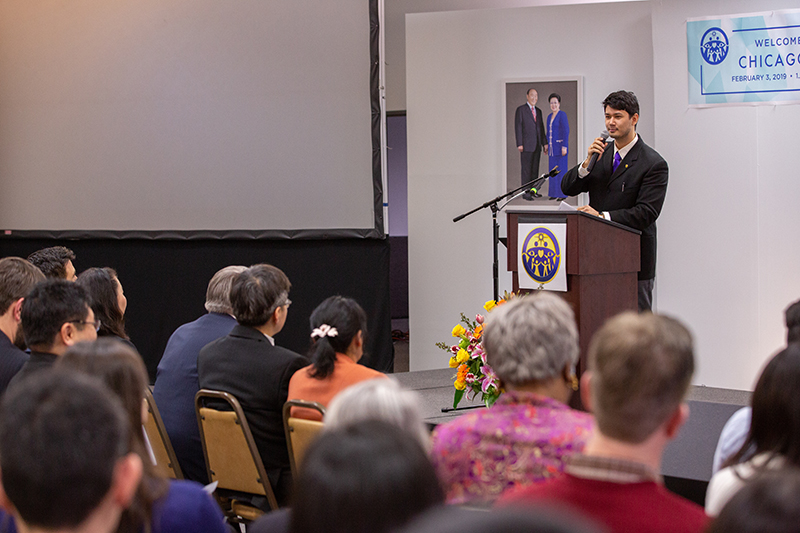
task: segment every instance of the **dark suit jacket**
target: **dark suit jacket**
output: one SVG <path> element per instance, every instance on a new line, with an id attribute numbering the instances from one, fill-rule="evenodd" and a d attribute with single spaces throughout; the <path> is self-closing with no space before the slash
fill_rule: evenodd
<path id="1" fill-rule="evenodd" d="M 12 378 L 17 374 L 28 360 L 29 356 L 23 351 L 16 347 L 10 339 L 2 332 L 0 332 L 0 396 L 3 394 Z"/>
<path id="2" fill-rule="evenodd" d="M 536 122 L 534 123 L 533 116 L 527 102 L 516 109 L 515 118 L 515 124 L 516 146 L 523 146 L 523 151 L 528 152 L 536 152 L 541 150 L 544 145 L 548 144 L 541 110 L 535 106 L 536 114 Z"/>
<path id="3" fill-rule="evenodd" d="M 641 256 L 641 266 L 638 279 L 646 280 L 655 278 L 656 258 L 656 221 L 661 211 L 666 193 L 668 181 L 668 166 L 665 160 L 640 138 L 621 162 L 616 171 L 612 173 L 614 150 L 611 142 L 590 173 L 582 179 L 578 177 L 578 166 L 570 169 L 564 177 L 561 186 L 564 193 L 573 196 L 583 192 L 589 192 L 591 207 L 601 212 L 609 212 L 611 220 L 642 232 L 640 244 Z"/>
<path id="4" fill-rule="evenodd" d="M 200 387 L 228 392 L 234 395 L 241 404 L 268 475 L 274 488 L 282 474 L 288 475 L 289 461 L 282 420 L 282 408 L 287 399 L 289 381 L 296 371 L 310 364 L 308 359 L 284 348 L 273 346 L 263 334 L 255 329 L 237 324 L 228 335 L 209 344 L 200 351 L 198 358 L 198 375 Z"/>
<path id="5" fill-rule="evenodd" d="M 9 383 L 9 386 L 19 381 L 32 374 L 53 366 L 58 359 L 58 355 L 42 352 L 32 351 L 28 360 L 19 371 L 12 379 Z"/>
<path id="6" fill-rule="evenodd" d="M 201 349 L 211 342 L 227 335 L 237 323 L 231 315 L 216 313 L 208 313 L 194 321 L 180 326 L 171 336 L 158 366 L 153 395 L 184 476 L 188 479 L 207 484 L 208 478 L 196 416 L 194 398 L 199 389 L 198 376 L 198 355 Z"/>

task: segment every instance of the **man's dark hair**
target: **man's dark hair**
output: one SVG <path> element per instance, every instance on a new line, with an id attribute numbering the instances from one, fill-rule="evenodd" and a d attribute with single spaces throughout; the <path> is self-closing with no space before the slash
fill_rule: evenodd
<path id="1" fill-rule="evenodd" d="M 66 279 L 66 262 L 75 260 L 75 255 L 73 251 L 63 246 L 55 246 L 36 251 L 28 256 L 27 260 L 40 269 L 43 274 L 48 278 L 53 279 Z"/>
<path id="2" fill-rule="evenodd" d="M 0 260 L 0 315 L 4 314 L 13 303 L 27 295 L 35 284 L 46 279 L 39 269 L 24 259 L 17 257 L 5 257 Z"/>
<path id="3" fill-rule="evenodd" d="M 537 94 L 538 96 L 538 90 L 534 88 L 529 88 L 526 92 L 526 96 L 530 94 L 531 91 L 535 91 Z"/>
<path id="4" fill-rule="evenodd" d="M 128 427 L 122 407 L 110 391 L 95 379 L 78 373 L 48 369 L 27 378 L 9 387 L 0 406 L 0 466 L 4 491 L 23 520 L 30 525 L 52 529 L 78 526 L 96 508 L 111 488 L 116 461 L 127 453 Z"/>
<path id="5" fill-rule="evenodd" d="M 787 329 L 787 343 L 800 342 L 800 299 L 790 305 L 785 311 L 785 322 Z"/>
<path id="6" fill-rule="evenodd" d="M 276 309 L 280 306 L 288 304 L 288 293 L 291 287 L 291 283 L 285 274 L 278 268 L 268 264 L 256 264 L 237 275 L 233 282 L 230 294 L 232 309 L 237 320 L 241 325 L 253 327 L 261 326 L 267 323 Z"/>
<path id="7" fill-rule="evenodd" d="M 608 95 L 602 102 L 603 108 L 609 107 L 616 110 L 626 111 L 631 118 L 635 114 L 639 114 L 639 104 L 637 98 L 633 92 L 625 91 L 616 91 Z"/>
<path id="8" fill-rule="evenodd" d="M 79 322 L 85 320 L 88 314 L 90 306 L 89 298 L 85 290 L 74 283 L 61 280 L 49 280 L 35 286 L 28 295 L 23 302 L 21 312 L 21 324 L 26 343 L 30 347 L 42 346 L 47 347 L 52 346 L 56 336 L 65 322 Z M 93 327 L 90 325 L 84 324 L 77 327 Z"/>

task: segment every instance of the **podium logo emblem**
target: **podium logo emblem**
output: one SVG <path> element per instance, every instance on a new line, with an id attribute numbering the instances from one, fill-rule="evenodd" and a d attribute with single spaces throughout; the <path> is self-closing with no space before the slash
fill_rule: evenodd
<path id="1" fill-rule="evenodd" d="M 728 37 L 722 29 L 717 27 L 712 27 L 705 32 L 701 40 L 700 51 L 703 58 L 709 65 L 716 65 L 722 62 L 727 56 L 729 48 L 729 44 Z"/>
<path id="2" fill-rule="evenodd" d="M 524 268 L 530 277 L 540 284 L 544 284 L 553 280 L 557 273 L 561 262 L 561 253 L 558 241 L 551 231 L 543 227 L 538 227 L 529 232 L 523 243 L 521 257 Z"/>

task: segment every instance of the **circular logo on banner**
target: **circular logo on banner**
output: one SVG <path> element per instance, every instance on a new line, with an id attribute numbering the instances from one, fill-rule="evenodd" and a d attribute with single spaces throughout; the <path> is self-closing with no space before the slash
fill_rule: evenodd
<path id="1" fill-rule="evenodd" d="M 531 278 L 542 284 L 550 282 L 557 274 L 560 264 L 560 250 L 558 242 L 554 235 L 546 228 L 540 227 L 534 229 L 528 234 L 523 243 L 521 258 L 525 270 Z"/>
<path id="2" fill-rule="evenodd" d="M 712 65 L 716 65 L 722 62 L 727 56 L 729 48 L 729 42 L 727 36 L 723 30 L 716 27 L 712 27 L 705 32 L 701 40 L 700 47 L 701 54 L 706 62 Z"/>

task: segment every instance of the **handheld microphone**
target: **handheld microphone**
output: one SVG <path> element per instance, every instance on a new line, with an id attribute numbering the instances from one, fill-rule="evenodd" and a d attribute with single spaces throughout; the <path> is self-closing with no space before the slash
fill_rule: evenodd
<path id="1" fill-rule="evenodd" d="M 587 169 L 588 172 L 591 172 L 600 154 L 597 153 L 593 153 L 588 164 Z M 609 131 L 604 130 L 599 136 L 605 141 L 609 138 Z"/>

